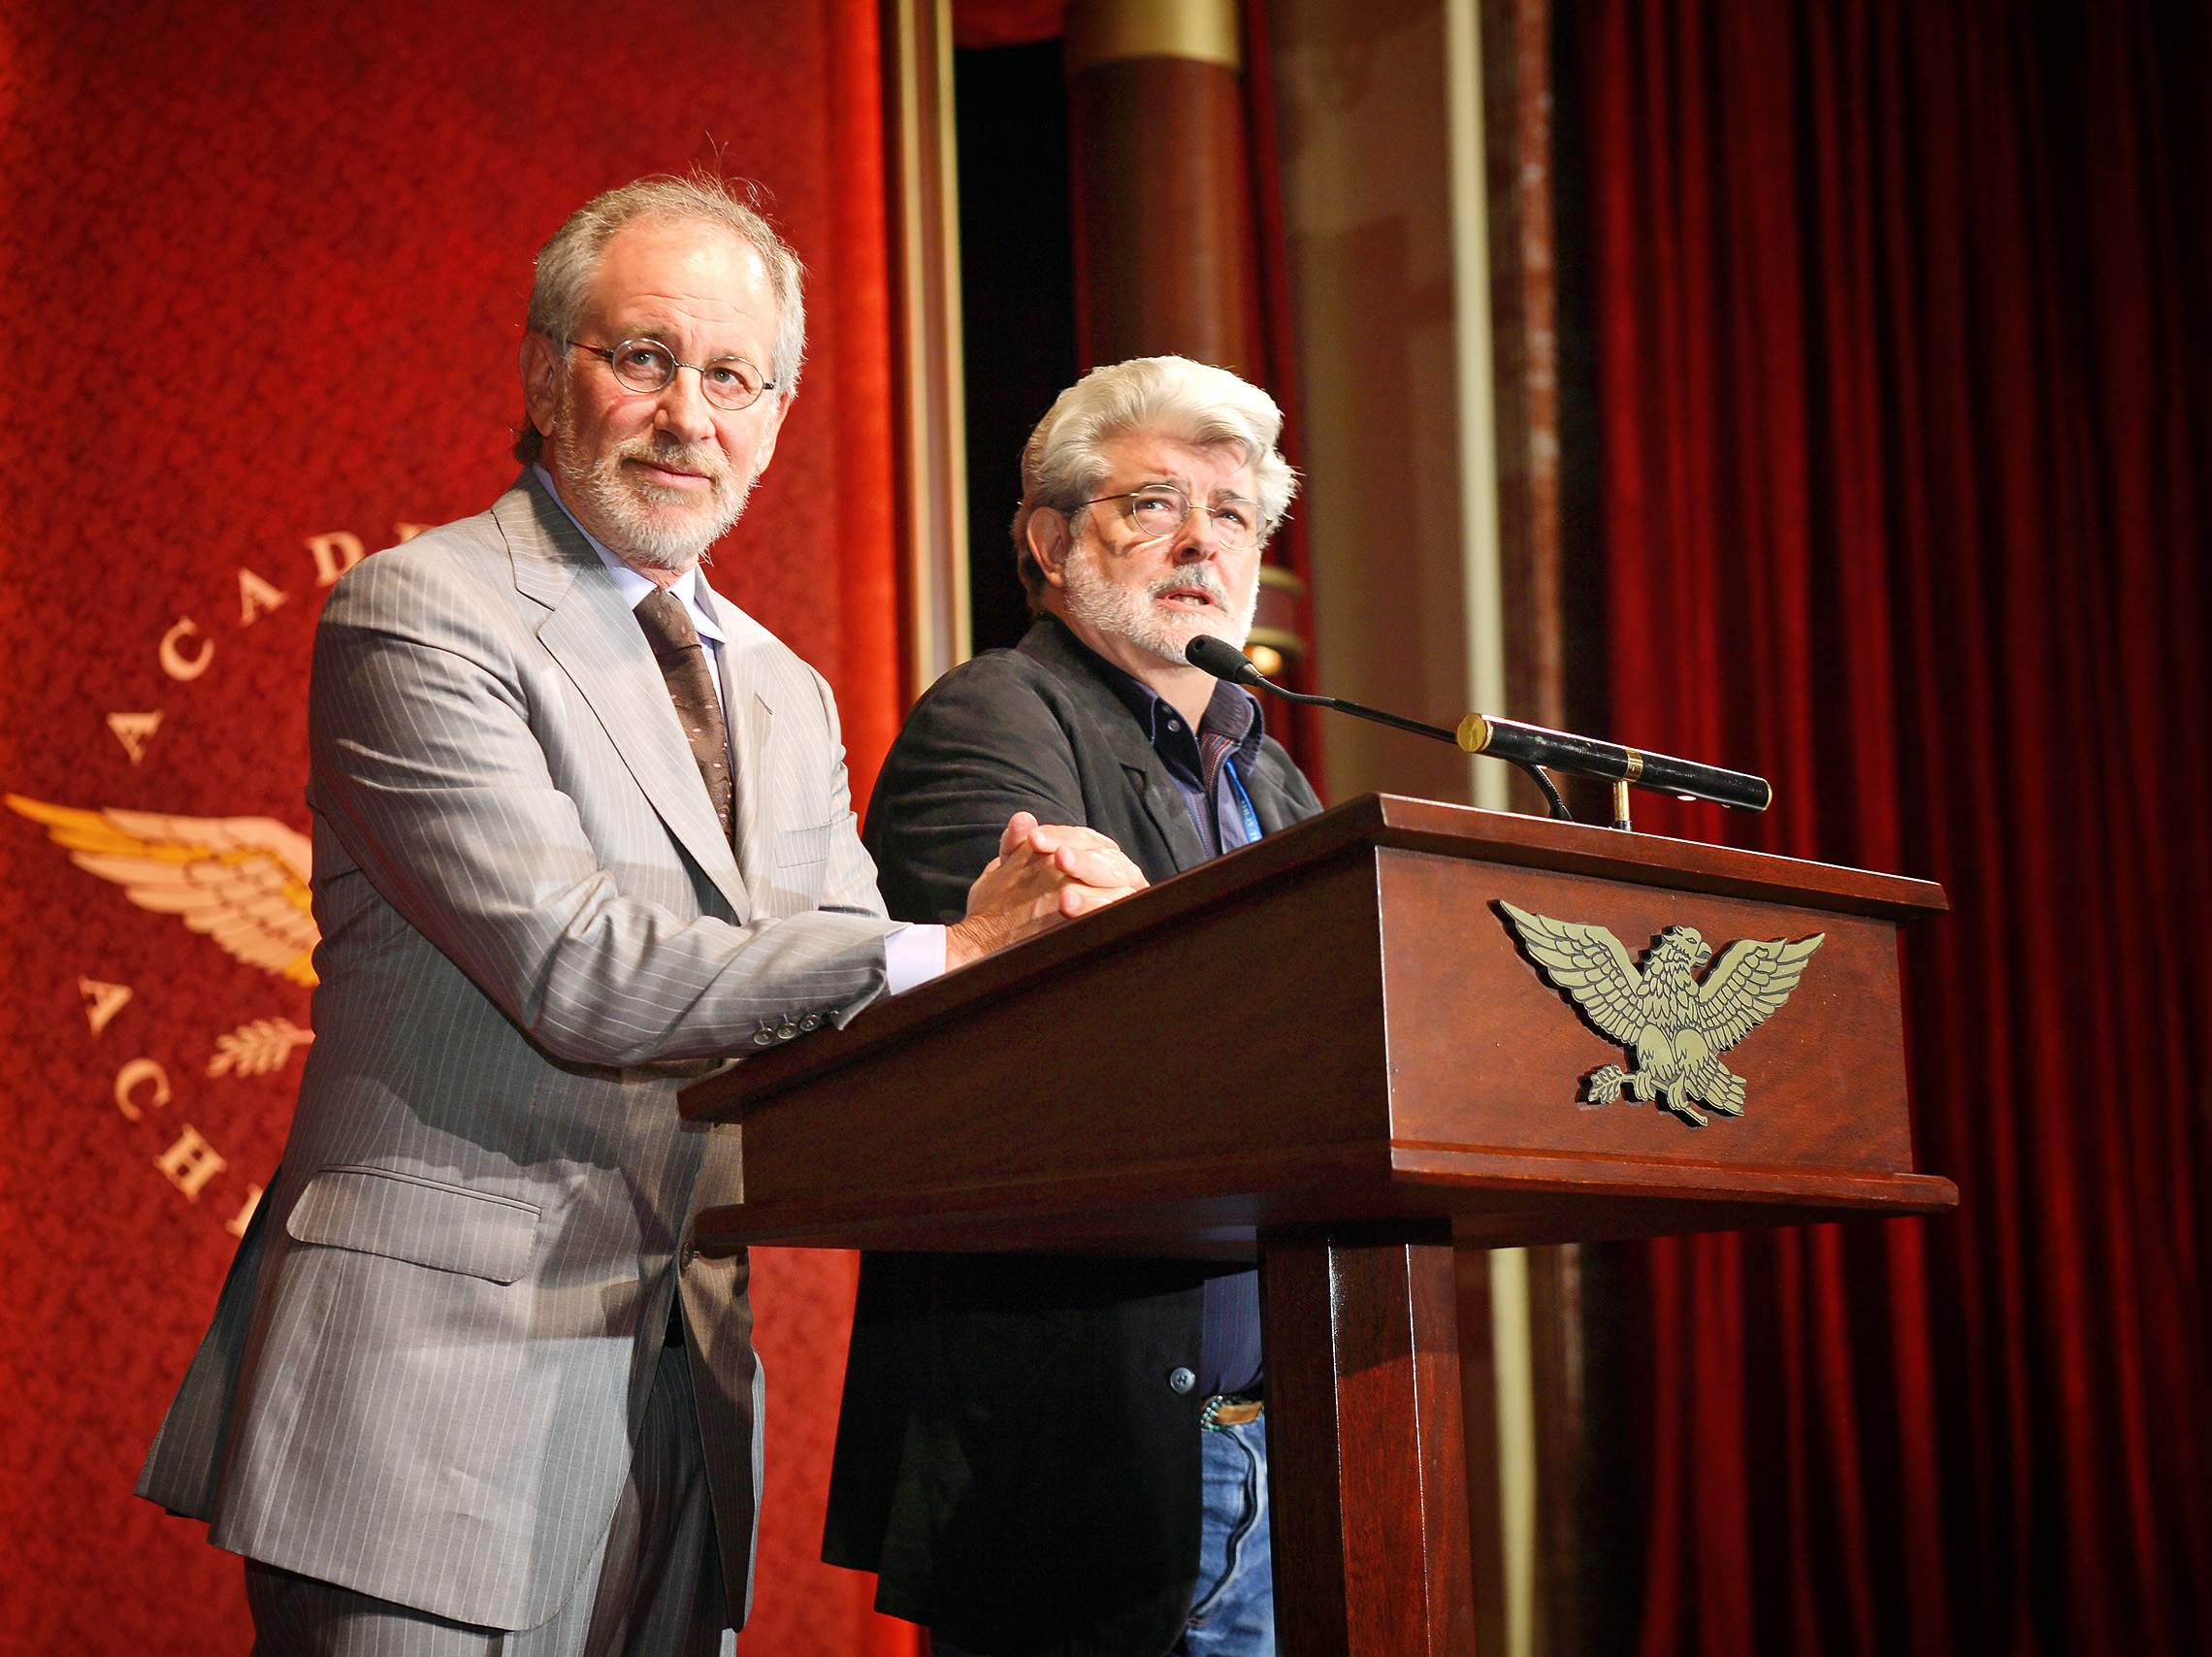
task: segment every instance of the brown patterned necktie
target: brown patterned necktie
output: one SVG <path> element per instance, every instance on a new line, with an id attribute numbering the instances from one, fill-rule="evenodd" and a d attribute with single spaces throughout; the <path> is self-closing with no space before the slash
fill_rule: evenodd
<path id="1" fill-rule="evenodd" d="M 634 611 L 656 658 L 726 840 L 733 840 L 733 794 L 726 726 L 707 655 L 684 604 L 666 588 L 658 588 Z"/>

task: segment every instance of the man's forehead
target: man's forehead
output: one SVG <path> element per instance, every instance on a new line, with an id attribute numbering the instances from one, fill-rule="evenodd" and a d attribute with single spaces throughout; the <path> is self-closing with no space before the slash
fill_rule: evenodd
<path id="1" fill-rule="evenodd" d="M 696 222 L 643 223 L 623 228 L 606 244 L 589 290 L 590 309 L 603 318 L 635 317 L 638 337 L 656 337 L 693 322 L 753 320 L 773 326 L 775 300 L 771 274 L 760 250 L 727 227 Z"/>
<path id="2" fill-rule="evenodd" d="M 1126 488 L 1147 481 L 1170 481 L 1187 488 L 1197 485 L 1212 493 L 1249 493 L 1253 485 L 1252 470 L 1243 445 L 1237 442 L 1196 443 L 1172 432 L 1154 429 L 1115 435 L 1098 442 L 1099 456 L 1107 462 L 1111 480 Z"/>

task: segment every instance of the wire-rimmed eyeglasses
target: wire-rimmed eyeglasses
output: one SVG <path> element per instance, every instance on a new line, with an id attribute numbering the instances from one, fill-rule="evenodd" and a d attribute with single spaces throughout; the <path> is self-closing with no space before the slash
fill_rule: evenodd
<path id="1" fill-rule="evenodd" d="M 1110 502 L 1122 502 L 1122 516 L 1146 540 L 1178 535 L 1190 518 L 1193 508 L 1189 496 L 1178 484 L 1156 483 L 1118 494 L 1094 497 L 1085 504 L 1094 505 Z M 1229 496 L 1206 506 L 1216 539 L 1227 547 L 1243 550 L 1257 544 L 1261 520 L 1257 504 Z"/>
<path id="2" fill-rule="evenodd" d="M 774 385 L 752 363 L 740 357 L 724 357 L 703 365 L 682 364 L 665 344 L 649 339 L 627 340 L 610 348 L 574 341 L 569 342 L 606 361 L 618 382 L 631 391 L 643 394 L 659 393 L 671 383 L 678 370 L 689 368 L 699 374 L 701 390 L 709 405 L 730 413 L 747 408 Z"/>

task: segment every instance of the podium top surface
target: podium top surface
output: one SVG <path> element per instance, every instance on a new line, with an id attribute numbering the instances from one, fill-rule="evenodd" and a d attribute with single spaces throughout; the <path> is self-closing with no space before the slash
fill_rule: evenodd
<path id="1" fill-rule="evenodd" d="M 797 1088 L 968 1007 L 987 1002 L 1080 958 L 1267 886 L 1296 869 L 1368 847 L 1392 849 L 1502 865 L 1530 867 L 1628 885 L 1742 899 L 1902 924 L 1948 909 L 1947 898 L 1936 883 L 1721 846 L 1373 793 L 1191 869 L 1066 927 L 1000 952 L 872 1007 L 851 1028 L 830 1029 L 747 1058 L 685 1088 L 680 1109 L 690 1120 L 740 1121 L 747 1106 Z"/>

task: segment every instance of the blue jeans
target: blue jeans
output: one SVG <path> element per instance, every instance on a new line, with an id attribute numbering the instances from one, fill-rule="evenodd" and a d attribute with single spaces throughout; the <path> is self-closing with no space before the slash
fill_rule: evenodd
<path id="1" fill-rule="evenodd" d="M 1202 1513 L 1198 1581 L 1187 1624 L 1172 1657 L 1273 1657 L 1276 1650 L 1267 1478 L 1266 1423 L 1264 1415 L 1249 1423 L 1202 1433 Z"/>
<path id="2" fill-rule="evenodd" d="M 1167 1657 L 1276 1657 L 1267 1478 L 1265 1416 L 1248 1424 L 1202 1432 L 1202 1511 L 1197 1584 L 1188 1622 Z M 932 1657 L 978 1657 L 945 1640 L 932 1637 Z"/>

